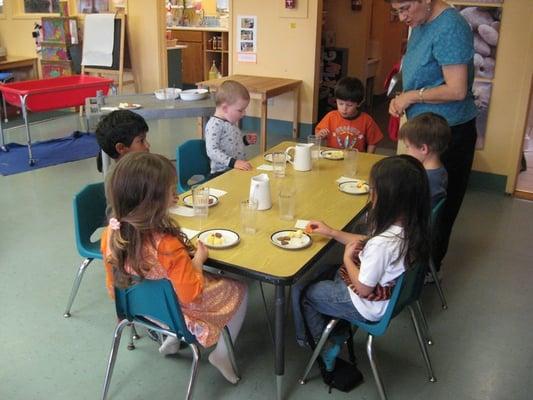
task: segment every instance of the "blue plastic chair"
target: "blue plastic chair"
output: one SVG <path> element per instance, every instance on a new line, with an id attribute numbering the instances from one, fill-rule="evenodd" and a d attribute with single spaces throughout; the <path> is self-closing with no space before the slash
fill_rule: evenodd
<path id="1" fill-rule="evenodd" d="M 191 139 L 180 145 L 176 151 L 176 163 L 178 179 L 178 192 L 181 193 L 188 191 L 190 188 L 189 179 L 195 175 L 202 176 L 205 178 L 194 183 L 200 183 L 209 179 L 210 175 L 210 161 L 206 152 L 205 141 L 201 139 Z"/>
<path id="2" fill-rule="evenodd" d="M 70 311 L 80 285 L 85 270 L 94 259 L 102 259 L 102 255 L 100 249 L 100 239 L 92 241 L 91 237 L 96 230 L 106 225 L 106 204 L 104 183 L 97 183 L 88 185 L 75 195 L 73 200 L 74 220 L 75 233 L 77 250 L 84 259 L 79 267 L 77 274 L 74 280 L 70 295 L 64 315 L 65 319 L 71 316 Z"/>
<path id="3" fill-rule="evenodd" d="M 398 279 L 385 313 L 380 321 L 374 322 L 348 321 L 353 325 L 367 332 L 368 336 L 366 348 L 374 377 L 381 399 L 385 400 L 387 399 L 381 378 L 380 377 L 373 351 L 373 338 L 377 336 L 381 336 L 385 334 L 392 319 L 396 316 L 406 307 L 409 309 L 410 315 L 414 326 L 418 341 L 426 366 L 430 382 L 436 382 L 426 345 L 423 336 L 415 311 L 411 305 L 419 299 L 423 286 L 426 269 L 423 264 L 418 264 L 401 275 Z M 299 384 L 305 384 L 308 375 L 315 361 L 320 354 L 321 350 L 330 334 L 339 321 L 339 319 L 332 319 L 326 326 L 301 379 Z"/>
<path id="4" fill-rule="evenodd" d="M 187 389 L 186 400 L 191 399 L 198 371 L 198 365 L 200 354 L 195 336 L 187 329 L 184 318 L 171 282 L 165 278 L 158 280 L 144 280 L 125 289 L 115 288 L 115 301 L 117 316 L 121 319 L 114 331 L 112 345 L 107 367 L 102 396 L 102 400 L 106 400 L 123 329 L 129 324 L 139 325 L 162 334 L 178 338 L 188 344 L 193 354 L 191 373 Z M 235 372 L 239 376 L 234 356 L 233 345 L 229 331 L 226 326 L 222 332 L 229 351 L 230 360 Z M 157 320 L 169 328 L 164 328 L 152 321 Z"/>

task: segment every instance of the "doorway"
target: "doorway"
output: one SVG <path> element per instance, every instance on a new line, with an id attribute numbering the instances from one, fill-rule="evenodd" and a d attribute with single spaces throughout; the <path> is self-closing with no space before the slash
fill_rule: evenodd
<path id="1" fill-rule="evenodd" d="M 533 78 L 531 83 L 528 109 L 522 147 L 522 152 L 520 156 L 520 159 L 514 194 L 515 197 L 524 199 L 533 200 Z"/>

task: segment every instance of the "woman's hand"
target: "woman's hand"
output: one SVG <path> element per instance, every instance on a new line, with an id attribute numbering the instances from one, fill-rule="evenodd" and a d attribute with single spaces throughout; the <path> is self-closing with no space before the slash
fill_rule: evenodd
<path id="1" fill-rule="evenodd" d="M 409 91 L 398 94 L 395 98 L 394 97 L 391 101 L 389 105 L 389 113 L 396 117 L 401 117 L 404 113 L 407 108 L 415 102 L 418 95 L 418 91 Z"/>
<path id="2" fill-rule="evenodd" d="M 321 221 L 319 221 L 311 220 L 307 225 L 305 229 L 306 234 L 307 233 L 315 233 L 320 234 L 324 236 L 331 237 L 332 235 L 332 228 L 328 226 L 328 225 Z"/>

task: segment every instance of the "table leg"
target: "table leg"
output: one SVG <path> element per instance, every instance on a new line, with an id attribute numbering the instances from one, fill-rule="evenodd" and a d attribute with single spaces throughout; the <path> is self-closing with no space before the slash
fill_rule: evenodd
<path id="1" fill-rule="evenodd" d="M 299 86 L 293 90 L 293 124 L 292 135 L 293 139 L 297 139 L 299 135 L 298 135 L 299 113 Z"/>
<path id="2" fill-rule="evenodd" d="M 198 117 L 197 120 L 196 128 L 197 136 L 202 139 L 204 138 L 204 129 L 205 125 L 207 122 L 207 118 L 205 117 Z"/>
<path id="3" fill-rule="evenodd" d="M 35 164 L 35 160 L 33 158 L 31 144 L 31 137 L 27 111 L 26 104 L 27 95 L 19 96 L 21 101 L 21 106 L 24 120 L 26 129 L 27 137 L 28 151 L 29 165 L 32 166 Z"/>
<path id="4" fill-rule="evenodd" d="M 267 106 L 268 100 L 266 97 L 262 97 L 261 102 L 261 121 L 260 134 L 261 152 L 265 152 L 267 148 L 267 117 L 268 119 Z"/>
<path id="5" fill-rule="evenodd" d="M 277 393 L 277 400 L 282 400 L 282 387 L 284 371 L 284 337 L 285 303 L 285 286 L 279 284 L 275 286 L 275 369 Z"/>

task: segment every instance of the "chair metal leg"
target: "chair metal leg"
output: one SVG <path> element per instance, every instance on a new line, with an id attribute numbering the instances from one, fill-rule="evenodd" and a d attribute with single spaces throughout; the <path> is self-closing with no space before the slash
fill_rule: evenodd
<path id="1" fill-rule="evenodd" d="M 433 341 L 430 334 L 428 323 L 422 308 L 420 300 L 417 300 L 415 303 L 418 314 L 420 317 L 421 327 L 423 336 L 425 339 L 428 345 L 433 345 Z"/>
<path id="2" fill-rule="evenodd" d="M 436 382 L 437 379 L 435 378 L 431 364 L 427 348 L 422 335 L 418 321 L 414 310 L 410 304 L 408 307 L 412 321 L 414 326 L 418 341 L 426 366 L 430 382 Z"/>
<path id="3" fill-rule="evenodd" d="M 448 307 L 446 299 L 440 282 L 438 278 L 438 276 L 434 263 L 430 260 L 429 264 L 429 268 L 435 282 L 436 287 L 440 298 L 441 299 L 442 309 L 446 310 Z"/>
<path id="4" fill-rule="evenodd" d="M 323 332 L 321 337 L 307 365 L 304 373 L 302 377 L 299 382 L 302 385 L 306 383 L 307 377 L 314 363 L 318 357 L 326 341 L 336 325 L 339 321 L 339 319 L 332 319 L 327 325 Z"/>
<path id="5" fill-rule="evenodd" d="M 131 327 L 130 332 L 129 342 L 127 348 L 130 351 L 135 349 L 134 340 L 134 339 L 138 339 L 138 336 L 136 331 L 135 326 L 132 322 L 128 325 Z"/>
<path id="6" fill-rule="evenodd" d="M 227 348 L 228 348 L 229 356 L 232 367 L 239 381 L 241 377 L 237 365 L 234 352 L 233 340 L 232 339 L 229 330 L 227 326 L 225 326 L 222 332 L 223 333 L 223 337 Z"/>
<path id="7" fill-rule="evenodd" d="M 79 268 L 72 287 L 70 295 L 64 315 L 65 318 L 69 318 L 71 315 L 70 311 L 74 300 L 76 296 L 84 273 L 86 269 L 93 260 L 92 258 L 86 258 L 82 263 Z"/>
<path id="8" fill-rule="evenodd" d="M 371 366 L 376 385 L 380 396 L 381 400 L 387 400 L 387 398 L 381 378 L 379 372 L 376 359 L 374 357 L 372 344 L 373 342 L 373 336 L 369 334 L 368 336 L 366 349 L 367 353 Z"/>
<path id="9" fill-rule="evenodd" d="M 102 400 L 106 400 L 111 379 L 119 347 L 121 336 L 124 328 L 129 324 L 129 320 L 121 320 L 115 329 L 109 358 L 107 367 L 106 372 L 102 394 Z"/>
<path id="10" fill-rule="evenodd" d="M 193 359 L 191 369 L 191 373 L 187 389 L 186 400 L 191 400 L 192 398 L 195 384 L 198 373 L 198 370 L 200 355 L 198 348 L 196 344 L 189 344 L 193 354 Z"/>
<path id="11" fill-rule="evenodd" d="M 347 346 L 349 358 L 349 361 L 353 364 L 355 364 L 356 360 L 355 359 L 354 347 L 353 342 L 354 332 L 351 324 L 350 323 L 348 330 L 349 328 L 349 336 L 347 342 Z"/>

